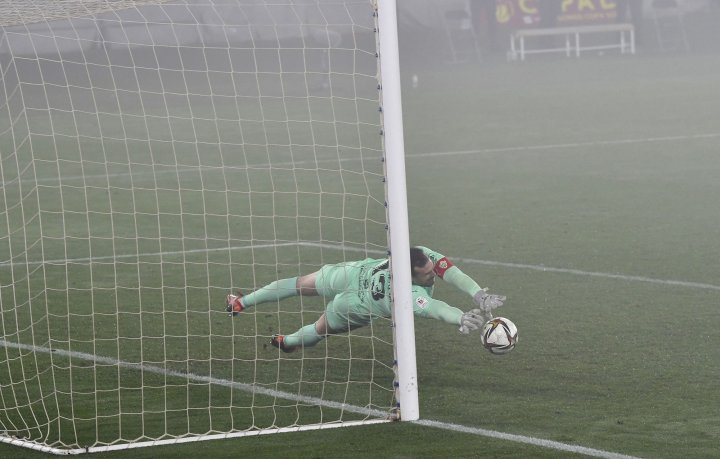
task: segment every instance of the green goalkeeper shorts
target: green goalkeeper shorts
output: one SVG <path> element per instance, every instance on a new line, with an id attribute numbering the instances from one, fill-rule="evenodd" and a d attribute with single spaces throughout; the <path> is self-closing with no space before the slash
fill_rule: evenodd
<path id="1" fill-rule="evenodd" d="M 328 325 L 331 330 L 335 332 L 342 332 L 368 325 L 372 319 L 372 315 L 370 309 L 361 302 L 356 292 L 348 291 L 337 295 L 328 303 L 325 313 Z"/>
<path id="2" fill-rule="evenodd" d="M 320 295 L 331 298 L 347 291 L 357 292 L 360 279 L 361 266 L 359 262 L 348 262 L 322 266 L 318 273 L 315 283 L 316 289 Z"/>

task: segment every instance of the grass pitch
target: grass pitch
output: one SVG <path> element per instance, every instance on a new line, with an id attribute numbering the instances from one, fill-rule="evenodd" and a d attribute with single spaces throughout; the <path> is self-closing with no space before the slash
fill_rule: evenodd
<path id="1" fill-rule="evenodd" d="M 521 340 L 512 354 L 498 358 L 480 349 L 478 337 L 462 336 L 441 322 L 416 321 L 421 417 L 438 422 L 439 428 L 405 423 L 231 440 L 112 453 L 108 457 L 170 457 L 195 455 L 266 457 L 450 457 L 571 457 L 591 448 L 608 458 L 614 453 L 642 457 L 713 457 L 720 437 L 719 395 L 712 389 L 719 377 L 720 343 L 717 316 L 720 210 L 719 105 L 720 65 L 714 56 L 650 57 L 539 61 L 522 64 L 488 64 L 445 68 L 419 74 L 419 88 L 404 92 L 411 241 L 442 251 L 482 285 L 509 297 L 501 313 L 517 323 Z M 178 341 L 178 363 L 198 352 L 203 362 L 212 346 L 227 346 L 235 332 L 231 327 L 213 343 L 177 331 L 191 314 L 216 331 L 227 324 L 186 307 L 200 291 L 171 289 L 143 292 L 145 305 L 167 296 L 165 304 L 177 304 L 183 320 L 154 323 L 143 336 L 174 336 Z M 140 247 L 145 252 L 177 251 L 177 273 L 147 272 L 147 276 L 171 275 L 169 284 L 182 280 L 192 287 L 197 275 L 210 276 L 196 284 L 217 286 L 217 292 L 244 273 L 224 274 L 221 267 L 231 260 L 188 254 L 172 230 L 176 217 L 167 214 L 168 222 L 156 221 L 143 230 L 161 236 L 164 247 Z M 234 391 L 204 383 L 193 390 L 178 386 L 182 397 L 197 398 L 197 406 L 207 406 L 207 397 L 235 397 Z M 133 334 L 143 314 L 102 317 L 127 330 L 127 360 L 142 350 L 132 347 Z M 275 382 L 279 366 L 258 345 L 257 372 Z M 467 298 L 441 284 L 435 296 L 464 309 L 471 307 Z M 198 364 L 193 373 L 232 377 L 230 366 Z M 310 373 L 348 371 L 345 367 L 313 361 L 309 350 Z M 488 437 L 480 431 L 464 432 L 459 426 L 513 434 L 528 442 Z M 288 272 L 298 261 L 270 251 L 266 255 Z M 89 314 L 77 314 L 70 326 L 77 333 L 87 332 Z M 0 454 L 35 458 L 38 454 L 0 444 Z M 205 413 L 198 421 L 204 425 L 213 414 L 220 429 L 234 413 Z M 102 342 L 87 336 L 85 352 L 103 353 Z M 539 446 L 543 439 L 571 446 L 570 452 Z M 327 340 L 328 349 L 349 345 L 342 337 Z M 280 319 L 270 313 L 259 322 L 281 327 Z M 163 419 L 166 400 L 156 400 L 156 415 Z M 157 318 L 150 307 L 143 312 L 150 325 Z M 308 316 L 318 313 L 322 304 L 308 304 Z M 90 387 L 78 391 L 93 399 L 99 394 Z M 137 383 L 152 387 L 165 382 L 150 379 Z M 199 419 L 190 416 L 175 421 L 187 425 Z M 370 349 L 360 344 L 353 356 Z M 114 404 L 121 395 L 107 393 Z M 129 417 L 127 429 L 138 429 Z M 282 303 L 290 312 L 296 303 Z M 79 287 L 80 296 L 93 294 Z M 324 358 L 325 344 L 316 354 Z"/>

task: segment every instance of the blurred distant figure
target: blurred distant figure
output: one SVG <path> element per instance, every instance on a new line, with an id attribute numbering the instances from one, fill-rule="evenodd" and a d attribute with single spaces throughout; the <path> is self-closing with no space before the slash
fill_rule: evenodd
<path id="1" fill-rule="evenodd" d="M 634 27 L 636 43 L 640 43 L 642 37 L 643 27 L 643 0 L 616 0 L 617 10 L 617 23 L 632 23 Z"/>
<path id="2" fill-rule="evenodd" d="M 543 0 L 537 4 L 539 4 L 540 21 L 540 28 L 551 28 L 557 25 L 558 18 L 562 11 L 562 5 L 564 0 Z"/>
<path id="3" fill-rule="evenodd" d="M 540 28 L 552 28 L 557 26 L 558 18 L 562 11 L 562 5 L 565 0 L 543 0 L 538 2 L 539 6 L 540 22 Z M 543 37 L 543 46 L 549 48 L 555 48 L 555 42 L 557 37 L 553 36 Z"/>
<path id="4" fill-rule="evenodd" d="M 497 0 L 470 0 L 470 6 L 473 26 L 476 34 L 480 41 L 479 45 L 484 52 L 489 54 L 493 54 L 498 51 L 497 30 L 497 18 L 496 14 L 497 4 Z"/>

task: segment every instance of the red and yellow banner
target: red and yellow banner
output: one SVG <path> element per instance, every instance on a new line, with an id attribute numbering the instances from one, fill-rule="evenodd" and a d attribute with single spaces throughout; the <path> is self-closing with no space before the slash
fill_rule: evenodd
<path id="1" fill-rule="evenodd" d="M 511 29 L 555 26 L 559 27 L 566 26 L 585 25 L 615 22 L 617 17 L 617 5 L 615 1 L 609 0 L 497 0 L 496 16 L 498 24 Z"/>

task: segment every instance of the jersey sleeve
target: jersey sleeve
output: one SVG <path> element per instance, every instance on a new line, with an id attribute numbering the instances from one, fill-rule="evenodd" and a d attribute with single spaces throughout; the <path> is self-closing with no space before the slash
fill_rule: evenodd
<path id="1" fill-rule="evenodd" d="M 413 289 L 413 310 L 415 315 L 421 317 L 441 320 L 447 323 L 459 326 L 463 312 L 459 309 L 439 300 L 434 299 L 425 292 L 419 289 Z"/>
<path id="2" fill-rule="evenodd" d="M 426 247 L 421 247 L 419 247 L 427 257 L 432 260 L 435 266 L 434 270 L 436 275 L 468 295 L 472 297 L 482 288 L 476 282 L 456 266 L 445 256 Z"/>
<path id="3" fill-rule="evenodd" d="M 434 271 L 437 276 L 444 279 L 445 274 L 448 270 L 454 266 L 452 262 L 446 257 L 442 254 L 434 251 L 426 247 L 418 246 L 429 259 L 433 262 L 434 266 Z"/>
<path id="4" fill-rule="evenodd" d="M 468 295 L 472 297 L 482 289 L 475 281 L 456 266 L 454 266 L 446 272 L 443 279 Z"/>

